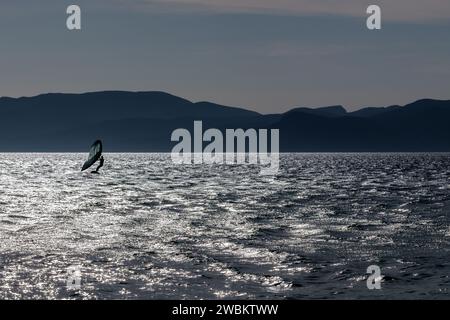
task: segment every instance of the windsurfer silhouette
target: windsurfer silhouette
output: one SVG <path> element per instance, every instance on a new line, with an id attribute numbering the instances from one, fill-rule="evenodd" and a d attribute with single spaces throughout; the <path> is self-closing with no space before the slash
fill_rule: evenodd
<path id="1" fill-rule="evenodd" d="M 95 171 L 97 174 L 99 170 L 102 166 L 103 168 L 104 163 L 104 159 L 103 155 L 102 155 L 99 160 L 99 164 Z"/>

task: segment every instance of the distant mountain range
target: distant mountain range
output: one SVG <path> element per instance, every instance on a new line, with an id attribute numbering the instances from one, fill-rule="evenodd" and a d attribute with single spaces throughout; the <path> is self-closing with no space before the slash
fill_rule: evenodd
<path id="1" fill-rule="evenodd" d="M 195 103 L 163 92 L 136 92 L 106 91 L 81 94 L 46 94 L 33 97 L 15 98 L 0 97 L 0 152 L 13 152 L 85 151 L 93 141 L 99 138 L 104 141 L 105 151 L 142 152 L 157 152 L 170 151 L 175 143 L 170 141 L 171 132 L 177 128 L 192 129 L 194 120 L 203 120 L 204 130 L 208 128 L 244 128 L 276 128 L 280 130 L 280 148 L 282 152 L 325 152 L 450 151 L 450 101 L 425 99 L 403 106 L 394 106 L 375 108 L 366 108 L 353 112 L 347 112 L 341 105 L 318 108 L 299 107 L 282 114 L 263 115 L 249 110 L 206 102 Z"/>

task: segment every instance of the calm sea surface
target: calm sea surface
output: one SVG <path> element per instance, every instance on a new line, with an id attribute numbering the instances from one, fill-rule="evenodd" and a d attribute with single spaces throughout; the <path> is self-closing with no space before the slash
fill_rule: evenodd
<path id="1" fill-rule="evenodd" d="M 258 166 L 173 165 L 168 154 L 106 154 L 101 176 L 78 172 L 86 154 L 0 154 L 0 298 L 115 299 L 223 298 L 227 299 L 268 298 L 373 298 L 424 299 L 450 298 L 450 154 L 282 154 L 280 173 L 275 177 L 260 176 Z M 367 290 L 368 265 L 379 265 L 383 278 L 380 290 Z M 80 266 L 81 288 L 77 290 L 66 286 L 69 266 Z"/>

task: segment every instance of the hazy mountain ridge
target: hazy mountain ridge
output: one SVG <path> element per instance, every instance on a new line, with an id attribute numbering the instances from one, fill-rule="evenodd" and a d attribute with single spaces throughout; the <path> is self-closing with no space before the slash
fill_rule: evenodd
<path id="1" fill-rule="evenodd" d="M 45 94 L 33 97 L 14 98 L 0 97 L 0 151 L 84 151 L 93 140 L 100 138 L 105 141 L 105 151 L 170 151 L 174 143 L 170 141 L 171 132 L 177 128 L 192 129 L 194 120 L 203 120 L 204 130 L 212 127 L 221 129 L 232 128 L 280 128 L 280 143 L 281 151 L 317 152 L 384 151 L 450 151 L 450 100 L 423 99 L 404 106 L 393 106 L 377 108 L 365 108 L 349 113 L 341 106 L 333 106 L 318 108 L 299 107 L 282 114 L 264 115 L 241 108 L 220 105 L 210 102 L 194 102 L 163 92 L 146 92 L 104 91 L 81 94 Z"/>

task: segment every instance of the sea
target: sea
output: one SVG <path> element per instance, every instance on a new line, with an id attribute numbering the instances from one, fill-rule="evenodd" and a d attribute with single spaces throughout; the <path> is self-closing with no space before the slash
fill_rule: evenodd
<path id="1" fill-rule="evenodd" d="M 169 154 L 105 154 L 105 165 L 98 175 L 80 171 L 87 154 L 0 153 L 0 299 L 450 299 L 450 153 L 401 153 L 341 153 L 281 154 L 278 175 L 262 176 L 257 165 L 201 165 L 174 164 Z M 373 278 L 373 266 L 380 270 Z"/>

